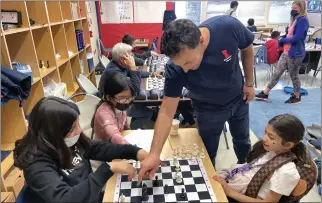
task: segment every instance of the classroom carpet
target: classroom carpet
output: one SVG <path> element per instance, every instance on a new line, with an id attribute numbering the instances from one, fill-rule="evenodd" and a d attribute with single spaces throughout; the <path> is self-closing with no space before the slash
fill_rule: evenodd
<path id="1" fill-rule="evenodd" d="M 279 114 L 289 113 L 294 115 L 298 117 L 302 122 L 305 126 L 309 126 L 315 123 L 321 123 L 321 88 L 307 88 L 308 94 L 307 96 L 302 96 L 301 104 L 286 104 L 284 103 L 290 96 L 282 90 L 271 90 L 268 101 L 255 100 L 251 102 L 249 107 L 250 117 L 250 128 L 259 139 L 263 137 L 266 126 L 269 120 L 275 116 Z M 257 93 L 260 91 L 256 91 L 256 95 Z"/>

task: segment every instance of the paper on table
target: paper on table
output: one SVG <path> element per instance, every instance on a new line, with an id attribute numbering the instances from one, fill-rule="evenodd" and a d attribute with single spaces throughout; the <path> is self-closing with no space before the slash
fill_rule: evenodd
<path id="1" fill-rule="evenodd" d="M 139 129 L 125 136 L 124 137 L 125 141 L 126 140 L 131 144 L 141 148 L 149 152 L 151 147 L 153 136 L 153 131 L 149 132 L 145 132 Z"/>

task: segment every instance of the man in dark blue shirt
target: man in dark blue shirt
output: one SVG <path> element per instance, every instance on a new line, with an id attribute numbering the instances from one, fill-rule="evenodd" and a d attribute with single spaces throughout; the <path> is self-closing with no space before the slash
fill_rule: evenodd
<path id="1" fill-rule="evenodd" d="M 165 75 L 165 95 L 159 113 L 155 128 L 153 141 L 149 155 L 141 164 L 141 170 L 139 176 L 139 181 L 147 171 L 152 177 L 159 165 L 159 157 L 165 141 L 170 131 L 173 115 L 176 109 L 178 103 L 182 88 L 185 87 L 189 90 L 189 94 L 196 112 L 198 128 L 200 134 L 211 159 L 214 161 L 217 152 L 220 135 L 223 129 L 224 123 L 228 121 L 233 140 L 234 148 L 239 163 L 244 163 L 251 146 L 249 136 L 249 120 L 248 103 L 254 98 L 253 75 L 253 49 L 252 45 L 254 36 L 240 21 L 233 17 L 225 15 L 211 18 L 202 23 L 199 29 L 191 20 L 181 19 L 177 20 L 170 23 L 168 28 L 163 34 L 161 44 L 161 49 L 173 62 L 176 66 L 167 65 Z M 239 65 L 238 51 L 241 50 L 241 58 L 245 75 L 245 82 Z"/>

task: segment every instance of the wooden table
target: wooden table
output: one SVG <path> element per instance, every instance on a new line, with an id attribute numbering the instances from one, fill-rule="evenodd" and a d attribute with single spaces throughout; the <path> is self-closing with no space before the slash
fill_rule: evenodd
<path id="1" fill-rule="evenodd" d="M 179 129 L 179 136 L 169 136 L 164 146 L 161 154 L 160 159 L 173 158 L 172 152 L 172 148 L 176 148 L 176 146 L 180 146 L 183 144 L 196 143 L 199 147 L 204 149 L 206 153 L 205 152 L 206 157 L 202 160 L 205 168 L 207 172 L 208 178 L 214 191 L 216 198 L 218 202 L 228 202 L 227 198 L 220 184 L 211 178 L 215 173 L 215 171 L 211 161 L 200 136 L 196 128 L 188 128 L 184 129 Z M 104 197 L 102 202 L 113 202 L 114 192 L 115 192 L 116 178 L 116 174 L 109 179 L 106 185 Z M 142 136 L 146 136 L 150 134 L 153 134 L 153 130 L 142 130 Z M 123 136 L 133 132 L 131 129 L 122 133 Z"/>

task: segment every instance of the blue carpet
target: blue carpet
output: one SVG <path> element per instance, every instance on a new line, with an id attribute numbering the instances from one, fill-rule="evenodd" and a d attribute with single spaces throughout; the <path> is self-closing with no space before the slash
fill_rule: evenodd
<path id="1" fill-rule="evenodd" d="M 321 88 L 308 88 L 308 96 L 302 96 L 302 100 L 300 104 L 287 104 L 283 103 L 291 96 L 286 94 L 283 90 L 273 90 L 270 92 L 269 101 L 267 102 L 263 101 L 255 100 L 250 103 L 250 128 L 255 134 L 259 139 L 263 137 L 265 128 L 269 120 L 275 116 L 279 114 L 289 113 L 294 115 L 298 117 L 302 121 L 305 126 L 309 126 L 313 123 L 321 123 Z"/>

